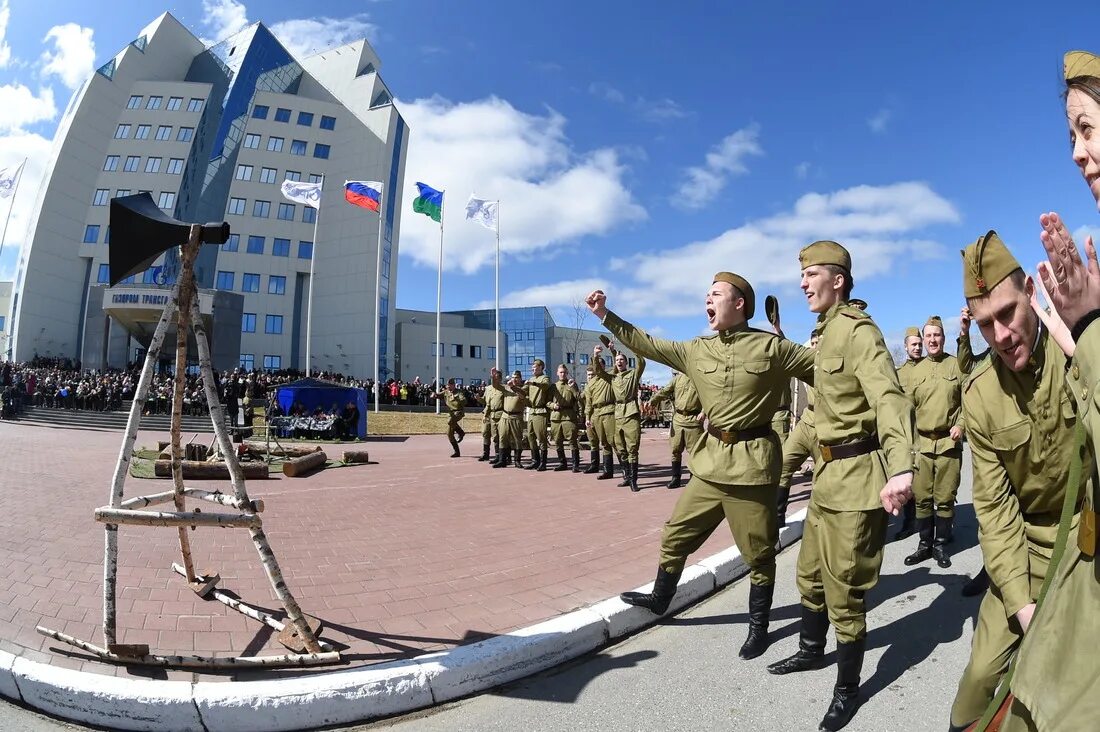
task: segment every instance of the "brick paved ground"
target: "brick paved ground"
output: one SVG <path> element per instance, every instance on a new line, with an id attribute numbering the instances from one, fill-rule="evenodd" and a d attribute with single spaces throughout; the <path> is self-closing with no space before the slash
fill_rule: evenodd
<path id="1" fill-rule="evenodd" d="M 652 579 L 661 528 L 680 492 L 666 490 L 668 455 L 663 430 L 647 430 L 643 436 L 639 494 L 587 475 L 491 468 L 478 461 L 480 436 L 471 433 L 463 446 L 470 455 L 453 461 L 444 437 L 413 437 L 403 441 L 366 443 L 376 464 L 328 470 L 303 479 L 276 478 L 248 483 L 250 497 L 265 499 L 264 526 L 292 590 L 305 611 L 324 620 L 323 637 L 341 649 L 351 666 L 389 661 L 505 633 L 607 598 Z M 223 675 L 117 667 L 35 633 L 39 623 L 101 645 L 103 528 L 93 520 L 93 509 L 106 503 L 122 433 L 56 429 L 0 422 L 0 516 L 0 649 L 56 665 L 107 674 L 177 679 L 240 679 L 295 671 L 240 672 Z M 180 558 L 175 529 L 124 527 L 120 530 L 119 643 L 148 643 L 155 652 L 228 655 L 285 652 L 268 629 L 212 600 L 199 599 L 169 567 Z M 196 568 L 215 568 L 223 577 L 220 587 L 259 607 L 281 611 L 245 529 L 201 529 L 190 533 Z M 171 481 L 128 479 L 127 497 L 167 490 Z M 695 558 L 717 553 L 733 543 L 728 531 L 719 530 Z M 137 444 L 152 445 L 164 434 L 142 432 Z M 195 482 L 196 486 L 229 490 L 228 483 Z M 338 458 L 342 447 L 327 448 Z"/>

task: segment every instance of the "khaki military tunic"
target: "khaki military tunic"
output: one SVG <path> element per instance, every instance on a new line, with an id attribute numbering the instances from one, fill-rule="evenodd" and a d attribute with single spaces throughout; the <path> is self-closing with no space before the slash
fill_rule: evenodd
<path id="1" fill-rule="evenodd" d="M 979 522 L 979 540 L 991 584 L 980 606 L 969 662 L 960 681 L 951 714 L 952 723 L 965 725 L 982 716 L 1022 636 L 1014 614 L 1037 599 L 1054 545 L 1063 501 L 1076 421 L 1075 405 L 1064 383 L 1066 358 L 1045 329 L 1041 329 L 1035 355 L 1022 372 L 1013 372 L 995 355 L 981 364 L 968 381 L 963 396 L 963 411 L 972 452 L 974 508 Z M 1086 476 L 1092 473 L 1091 460 L 1084 469 Z"/>
<path id="2" fill-rule="evenodd" d="M 546 449 L 548 442 L 548 432 L 550 411 L 549 406 L 553 393 L 553 386 L 548 376 L 544 374 L 540 376 L 529 378 L 526 383 L 528 403 L 530 409 L 527 430 L 527 437 L 531 450 Z"/>
<path id="3" fill-rule="evenodd" d="M 572 450 L 579 450 L 579 441 L 577 426 L 580 403 L 580 393 L 576 386 L 566 382 L 558 381 L 553 386 L 550 417 L 551 430 L 556 449 L 563 450 L 565 443 L 569 443 Z"/>
<path id="4" fill-rule="evenodd" d="M 445 391 L 441 394 L 449 414 L 447 434 L 448 438 L 452 445 L 457 446 L 455 438 L 455 433 L 464 434 L 460 424 L 465 415 L 466 397 L 463 392 L 456 390 L 455 392 Z"/>
<path id="5" fill-rule="evenodd" d="M 592 424 L 600 449 L 610 456 L 615 440 L 615 401 L 612 377 L 605 369 L 601 358 L 595 361 L 595 372 L 593 378 L 587 382 L 585 389 L 585 408 L 586 420 Z M 594 441 L 592 447 L 597 448 Z"/>
<path id="6" fill-rule="evenodd" d="M 523 446 L 524 428 L 524 422 L 523 417 L 527 399 L 525 387 L 515 388 L 504 384 L 503 410 L 499 422 L 501 438 L 501 447 L 521 451 Z"/>
<path id="7" fill-rule="evenodd" d="M 842 302 L 819 316 L 817 329 L 820 334 L 816 356 L 814 421 L 820 445 L 832 447 L 876 436 L 882 448 L 862 455 L 822 462 L 815 467 L 814 485 L 799 553 L 796 579 L 803 605 L 814 611 L 827 611 L 839 642 L 852 643 L 866 636 L 865 595 L 878 581 L 888 514 L 882 510 L 880 492 L 889 477 L 914 470 L 913 406 L 902 391 L 882 334 L 869 315 Z"/>
<path id="8" fill-rule="evenodd" d="M 667 385 L 654 394 L 649 403 L 655 407 L 664 401 L 671 399 L 673 410 L 669 440 L 673 462 L 681 462 L 684 449 L 690 450 L 703 433 L 702 423 L 697 419 L 702 410 L 698 394 L 691 380 L 684 373 L 678 373 Z"/>
<path id="9" fill-rule="evenodd" d="M 780 404 L 772 419 L 772 427 L 778 436 L 782 446 L 792 429 L 791 420 L 791 412 L 793 385 L 788 385 Z"/>
<path id="10" fill-rule="evenodd" d="M 644 357 L 637 355 L 637 366 L 615 374 L 612 383 L 615 399 L 615 427 L 616 449 L 621 459 L 633 464 L 638 464 L 641 432 L 640 411 L 638 405 L 638 392 L 646 364 Z"/>
<path id="11" fill-rule="evenodd" d="M 485 406 L 483 412 L 483 422 L 482 435 L 484 444 L 494 443 L 499 447 L 500 442 L 499 423 L 500 416 L 503 411 L 503 403 L 504 393 L 503 389 L 491 383 L 485 387 L 484 396 Z"/>
<path id="12" fill-rule="evenodd" d="M 770 424 L 792 376 L 812 383 L 814 351 L 779 337 L 744 325 L 717 334 L 680 342 L 654 338 L 610 312 L 604 317 L 603 325 L 634 353 L 665 364 L 691 378 L 710 424 L 691 450 L 692 475 L 663 531 L 660 563 L 666 572 L 681 572 L 687 557 L 699 548 L 725 517 L 750 571 L 750 582 L 759 585 L 773 585 L 775 573 L 775 547 L 778 536 L 776 493 L 780 467 L 780 444 Z"/>
<path id="13" fill-rule="evenodd" d="M 914 477 L 913 488 L 917 519 L 923 519 L 935 514 L 942 518 L 953 518 L 954 504 L 961 477 L 962 445 L 950 437 L 950 430 L 954 427 L 962 428 L 962 385 L 967 375 L 957 357 L 944 353 L 934 356 L 926 356 L 909 371 L 905 390 L 914 404 L 918 445 L 918 469 Z"/>

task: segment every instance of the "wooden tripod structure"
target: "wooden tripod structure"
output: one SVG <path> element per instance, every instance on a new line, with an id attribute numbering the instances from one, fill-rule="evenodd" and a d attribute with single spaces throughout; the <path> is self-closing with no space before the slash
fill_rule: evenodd
<path id="1" fill-rule="evenodd" d="M 111 485 L 109 505 L 95 510 L 95 519 L 105 525 L 103 647 L 38 625 L 37 632 L 114 662 L 196 668 L 316 665 L 340 661 L 340 653 L 317 637 L 321 622 L 304 614 L 287 585 L 261 524 L 262 501 L 249 499 L 240 465 L 230 438 L 214 380 L 208 341 L 200 314 L 194 277 L 194 262 L 202 245 L 200 225 L 192 225 L 188 242 L 182 246 L 180 274 L 152 338 L 129 413 L 125 435 Z M 117 644 L 116 603 L 119 525 L 177 526 L 183 565 L 173 564 L 173 570 L 184 576 L 189 586 L 200 596 L 210 595 L 227 606 L 280 632 L 279 641 L 294 653 L 270 656 L 208 657 L 152 654 L 146 644 Z M 172 318 L 176 315 L 176 350 L 171 431 L 171 461 L 174 490 L 123 500 L 125 478 L 130 466 L 142 414 L 157 361 Z M 187 527 L 247 528 L 271 585 L 287 613 L 287 624 L 214 588 L 220 578 L 216 573 L 195 574 Z M 188 488 L 183 484 L 181 428 L 187 359 L 187 339 L 192 328 L 195 334 L 203 383 L 217 442 L 230 474 L 234 495 Z M 185 511 L 187 497 L 235 509 L 240 513 L 202 513 L 200 509 Z M 141 507 L 172 502 L 174 512 L 142 511 Z"/>

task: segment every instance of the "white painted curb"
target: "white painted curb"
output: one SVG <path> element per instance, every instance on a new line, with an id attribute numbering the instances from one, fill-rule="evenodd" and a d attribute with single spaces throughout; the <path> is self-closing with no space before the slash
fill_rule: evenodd
<path id="1" fill-rule="evenodd" d="M 625 604 L 617 596 L 588 607 L 484 641 L 395 663 L 266 681 L 189 683 L 177 681 L 132 680 L 72 670 L 31 661 L 0 651 L 0 695 L 66 719 L 113 729 L 183 731 L 199 729 L 242 732 L 284 732 L 365 721 L 413 711 L 479 692 L 543 671 L 588 653 L 659 620 L 645 609 Z M 747 574 L 748 569 L 735 546 L 685 568 L 668 613 L 674 613 Z M 801 539 L 806 508 L 789 517 L 779 536 L 783 549 Z M 636 589 L 648 593 L 652 583 Z"/>

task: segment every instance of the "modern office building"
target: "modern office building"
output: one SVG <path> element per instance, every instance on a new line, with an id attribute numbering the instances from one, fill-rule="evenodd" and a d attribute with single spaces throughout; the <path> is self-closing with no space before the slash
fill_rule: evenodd
<path id="1" fill-rule="evenodd" d="M 557 325 L 547 307 L 501 308 L 500 315 L 501 368 L 506 374 L 518 369 L 526 377 L 531 376 L 531 365 L 537 357 L 544 361 L 552 378 L 558 364 L 564 362 L 580 383 L 585 381 L 584 368 L 590 364 L 594 346 L 600 345 L 599 336 L 607 332 Z M 495 310 L 444 311 L 440 320 L 440 370 L 443 378 L 455 378 L 462 385 L 476 385 L 488 381 L 488 372 L 497 363 L 496 334 L 494 328 Z M 435 375 L 436 347 L 436 312 L 398 309 L 396 313 L 395 357 L 397 365 L 397 379 L 412 382 L 417 376 L 424 382 L 431 382 Z M 637 361 L 629 349 L 622 348 L 632 368 Z M 606 366 L 611 367 L 610 354 L 604 356 Z"/>
<path id="2" fill-rule="evenodd" d="M 229 221 L 233 234 L 225 246 L 205 246 L 196 266 L 204 317 L 213 321 L 215 368 L 306 368 L 306 336 L 312 263 L 312 368 L 366 376 L 374 374 L 375 314 L 380 312 L 380 360 L 383 373 L 391 373 L 400 208 L 409 131 L 379 73 L 380 60 L 364 39 L 305 58 L 294 58 L 261 22 L 209 47 L 166 12 L 79 87 L 61 119 L 18 266 L 11 309 L 12 359 L 25 362 L 35 354 L 79 359 L 87 369 L 123 365 L 139 357 L 150 336 L 149 316 L 162 290 L 173 283 L 178 265 L 174 250 L 148 270 L 115 287 L 107 287 L 110 200 L 146 190 L 165 212 L 184 222 Z M 344 202 L 345 180 L 381 180 L 384 190 L 380 214 Z M 319 209 L 286 200 L 279 190 L 285 180 L 323 182 Z"/>
<path id="3" fill-rule="evenodd" d="M 7 353 L 9 346 L 9 342 L 10 327 L 9 314 L 11 310 L 12 295 L 14 282 L 0 282 L 0 355 Z M 4 360 L 1 356 L 0 360 Z"/>

